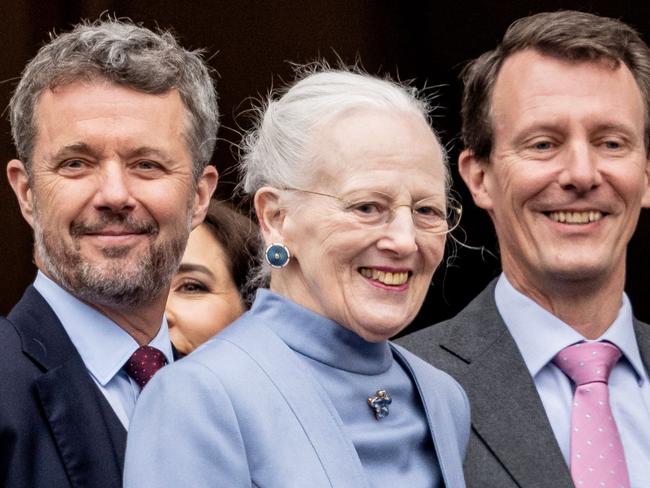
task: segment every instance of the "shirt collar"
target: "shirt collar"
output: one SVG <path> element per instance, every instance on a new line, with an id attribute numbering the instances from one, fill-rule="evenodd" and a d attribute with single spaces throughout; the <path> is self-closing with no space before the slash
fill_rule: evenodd
<path id="1" fill-rule="evenodd" d="M 130 335 L 114 322 L 97 310 L 75 297 L 66 290 L 39 271 L 33 285 L 54 311 L 90 373 L 100 385 L 105 386 L 117 374 L 139 345 Z M 149 345 L 161 350 L 170 364 L 174 361 L 166 318 L 163 317 L 160 329 Z"/>
<path id="2" fill-rule="evenodd" d="M 495 289 L 495 299 L 498 310 L 515 341 L 523 357 L 531 376 L 535 377 L 553 358 L 559 351 L 568 346 L 587 339 L 561 320 L 542 307 L 533 300 L 515 289 L 502 272 Z M 598 340 L 606 340 L 616 345 L 634 369 L 640 385 L 646 377 L 634 331 L 631 305 L 627 296 L 623 293 L 621 306 L 615 320 Z"/>

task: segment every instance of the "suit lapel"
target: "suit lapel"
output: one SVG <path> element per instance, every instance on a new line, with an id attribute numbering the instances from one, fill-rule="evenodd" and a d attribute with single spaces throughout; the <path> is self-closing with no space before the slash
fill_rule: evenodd
<path id="1" fill-rule="evenodd" d="M 345 437 L 341 420 L 335 408 L 324 391 L 310 375 L 301 361 L 275 333 L 257 321 L 253 327 L 240 327 L 238 339 L 234 342 L 247 351 L 271 379 L 285 399 L 301 424 L 310 442 L 317 454 L 333 488 L 355 487 L 361 488 L 368 487 L 364 472 L 360 460 L 352 443 Z"/>
<path id="2" fill-rule="evenodd" d="M 424 378 L 431 375 L 430 367 L 427 363 L 409 362 L 397 347 L 392 344 L 392 351 L 398 360 L 409 373 L 416 386 L 423 403 L 437 458 L 444 481 L 445 486 L 458 488 L 465 487 L 461 462 L 463 454 L 458 446 L 460 441 L 459 434 L 455 429 L 453 422 L 447 421 L 455 414 L 449 410 L 449 406 L 446 402 L 442 402 L 438 391 L 432 388 L 421 388 L 419 378 Z"/>
<path id="3" fill-rule="evenodd" d="M 108 403 L 90 377 L 84 364 L 55 314 L 34 287 L 30 287 L 8 317 L 21 335 L 24 353 L 43 370 L 43 374 L 35 381 L 35 389 L 47 422 L 50 428 L 72 486 L 79 487 L 91 486 L 100 488 L 121 486 L 122 469 L 126 442 L 126 432 Z"/>
<path id="4" fill-rule="evenodd" d="M 634 328 L 641 357 L 647 370 L 650 370 L 650 325 L 639 321 L 635 319 L 634 322 Z"/>
<path id="5" fill-rule="evenodd" d="M 126 431 L 120 424 L 121 432 L 115 425 L 116 418 L 107 418 L 108 413 L 115 417 L 112 411 L 107 412 L 100 403 L 105 400 L 93 385 L 80 358 L 74 358 L 42 375 L 36 382 L 37 391 L 56 443 L 72 485 L 76 487 L 112 487 L 121 486 L 121 475 L 126 444 Z M 113 423 L 113 429 L 109 428 L 109 423 Z"/>
<path id="6" fill-rule="evenodd" d="M 573 487 L 570 474 L 555 438 L 540 398 L 517 346 L 498 313 L 494 299 L 494 282 L 456 319 L 458 327 L 441 346 L 468 364 L 457 373 L 469 397 L 472 410 L 472 425 L 476 434 L 487 446 L 519 485 L 523 487 L 536 486 L 544 479 L 544 486 Z"/>

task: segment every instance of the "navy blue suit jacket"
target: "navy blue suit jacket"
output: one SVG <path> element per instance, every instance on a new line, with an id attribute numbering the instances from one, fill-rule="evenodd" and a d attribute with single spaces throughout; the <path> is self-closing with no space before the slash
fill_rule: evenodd
<path id="1" fill-rule="evenodd" d="M 31 285 L 7 318 L 0 318 L 0 486 L 8 488 L 57 488 L 77 487 L 110 488 L 120 487 L 126 441 L 126 431 L 103 395 L 90 377 L 82 360 L 55 314 L 40 294 Z"/>

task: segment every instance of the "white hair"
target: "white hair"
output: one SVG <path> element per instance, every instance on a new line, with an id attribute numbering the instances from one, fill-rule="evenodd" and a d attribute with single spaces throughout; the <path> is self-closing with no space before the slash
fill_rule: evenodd
<path id="1" fill-rule="evenodd" d="M 263 186 L 305 188 L 318 173 L 314 165 L 315 158 L 309 152 L 310 143 L 314 132 L 337 116 L 350 110 L 371 108 L 410 113 L 420 117 L 430 128 L 431 97 L 409 84 L 383 79 L 364 73 L 358 67 L 349 68 L 343 67 L 335 69 L 322 61 L 296 67 L 297 81 L 282 90 L 271 92 L 265 101 L 253 109 L 254 119 L 252 129 L 244 135 L 240 150 L 240 161 L 239 168 L 242 179 L 240 186 L 244 193 L 251 197 Z M 260 251 L 261 265 L 250 273 L 248 286 L 250 290 L 269 285 L 271 269 L 264 260 L 264 242 Z M 451 185 L 446 152 L 433 128 L 432 133 L 438 142 L 444 167 L 446 189 Z"/>
<path id="2" fill-rule="evenodd" d="M 323 61 L 296 68 L 299 80 L 282 91 L 272 92 L 262 104 L 253 110 L 255 117 L 253 129 L 244 135 L 240 153 L 240 168 L 243 192 L 252 196 L 262 186 L 271 186 L 279 188 L 303 186 L 317 172 L 310 165 L 313 159 L 307 150 L 314 130 L 344 112 L 355 109 L 374 108 L 411 113 L 421 117 L 429 124 L 431 111 L 430 98 L 413 86 L 369 75 L 356 68 L 332 68 Z M 445 150 L 434 132 L 441 150 L 447 179 L 449 174 Z"/>

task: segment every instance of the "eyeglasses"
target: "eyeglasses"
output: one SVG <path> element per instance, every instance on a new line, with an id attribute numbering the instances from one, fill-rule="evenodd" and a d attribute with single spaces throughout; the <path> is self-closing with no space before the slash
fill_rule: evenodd
<path id="1" fill-rule="evenodd" d="M 449 233 L 459 225 L 462 214 L 462 206 L 457 202 L 449 202 L 442 208 L 439 197 L 429 197 L 410 204 L 395 204 L 393 197 L 378 191 L 356 193 L 346 199 L 334 195 L 295 188 L 284 188 L 284 190 L 300 192 L 334 199 L 339 203 L 341 211 L 345 213 L 361 224 L 371 226 L 383 225 L 392 221 L 395 217 L 396 210 L 402 207 L 410 208 L 415 227 L 422 231 L 436 235 Z"/>

